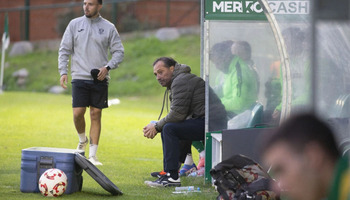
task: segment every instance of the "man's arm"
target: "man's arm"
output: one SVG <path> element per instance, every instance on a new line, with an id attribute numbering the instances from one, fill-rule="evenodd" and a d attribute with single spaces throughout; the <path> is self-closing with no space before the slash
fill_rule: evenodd
<path id="1" fill-rule="evenodd" d="M 98 80 L 102 81 L 103 80 L 104 80 L 107 75 L 109 71 L 109 70 L 117 68 L 119 64 L 123 61 L 124 55 L 124 48 L 121 41 L 120 37 L 115 27 L 114 29 L 112 29 L 111 35 L 109 41 L 109 46 L 110 52 L 112 56 L 111 60 L 110 60 L 106 66 L 102 67 L 99 69 L 100 71 L 98 75 Z"/>
<path id="2" fill-rule="evenodd" d="M 69 56 L 72 54 L 73 50 L 73 35 L 71 29 L 71 24 L 69 24 L 66 29 L 64 34 L 62 38 L 58 54 L 58 70 L 61 76 L 61 80 L 63 75 L 67 75 L 68 74 L 68 70 Z"/>
<path id="3" fill-rule="evenodd" d="M 123 61 L 124 55 L 124 48 L 118 32 L 116 28 L 115 28 L 111 30 L 111 34 L 109 44 L 110 52 L 112 56 L 111 60 L 108 62 L 107 66 L 113 69 L 117 68 L 119 64 Z"/>
<path id="4" fill-rule="evenodd" d="M 164 125 L 169 122 L 179 122 L 185 120 L 188 114 L 190 107 L 192 97 L 193 93 L 192 89 L 189 89 L 189 87 L 194 87 L 194 85 L 188 82 L 189 80 L 184 81 L 186 80 L 183 78 L 178 80 L 174 80 L 174 81 L 171 87 L 172 95 L 172 100 L 171 104 L 170 111 L 165 117 L 158 122 L 157 123 L 156 122 L 158 131 L 161 131 Z"/>
<path id="5" fill-rule="evenodd" d="M 67 88 L 68 78 L 67 74 L 63 74 L 60 79 L 60 84 L 62 87 L 62 88 L 66 89 Z"/>

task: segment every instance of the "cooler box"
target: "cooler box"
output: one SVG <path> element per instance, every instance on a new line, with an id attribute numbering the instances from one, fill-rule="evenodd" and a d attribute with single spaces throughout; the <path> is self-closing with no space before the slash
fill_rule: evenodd
<path id="1" fill-rule="evenodd" d="M 33 147 L 22 150 L 21 168 L 21 177 L 20 188 L 21 192 L 31 193 L 36 192 L 40 192 L 38 186 L 38 182 L 41 175 L 48 169 L 52 168 L 56 168 L 62 170 L 66 175 L 68 179 L 68 182 L 65 194 L 70 194 L 79 191 L 81 191 L 83 182 L 82 174 L 83 170 L 75 161 L 76 153 L 84 155 L 84 151 L 81 151 L 74 149 L 56 148 L 40 147 Z"/>

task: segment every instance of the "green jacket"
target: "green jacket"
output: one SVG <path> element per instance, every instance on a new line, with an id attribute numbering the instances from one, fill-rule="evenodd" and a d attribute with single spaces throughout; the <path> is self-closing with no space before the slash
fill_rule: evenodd
<path id="1" fill-rule="evenodd" d="M 254 70 L 249 67 L 242 59 L 236 56 L 232 60 L 229 69 L 229 73 L 228 73 L 218 77 L 217 82 L 223 81 L 222 86 L 222 92 L 220 97 L 221 101 L 225 107 L 226 111 L 231 112 L 238 114 L 250 108 L 257 101 L 258 95 L 258 81 Z"/>
<path id="2" fill-rule="evenodd" d="M 311 70 L 310 65 L 309 63 L 303 64 L 302 63 L 303 60 L 299 58 L 300 59 L 291 59 L 290 63 L 292 87 L 292 101 L 291 103 L 292 107 L 300 106 L 304 105 L 308 105 L 310 101 L 311 79 Z M 280 94 L 282 98 L 283 95 L 283 85 L 282 70 L 282 66 L 280 66 L 280 81 L 281 89 Z M 275 109 L 281 111 L 282 107 L 282 100 L 279 105 Z"/>
<path id="3" fill-rule="evenodd" d="M 345 156 L 341 158 L 340 158 L 337 164 L 334 176 L 334 179 L 327 199 L 330 200 L 350 200 L 350 174 L 349 159 Z"/>
<path id="4" fill-rule="evenodd" d="M 201 118 L 205 116 L 205 83 L 203 79 L 195 75 L 190 73 L 191 71 L 190 67 L 186 65 L 176 64 L 173 74 L 171 85 L 167 90 L 169 90 L 170 94 L 169 98 L 171 103 L 169 113 L 157 123 L 157 127 L 160 132 L 166 123 L 171 122 L 179 122 L 183 121 L 187 119 L 196 118 Z"/>

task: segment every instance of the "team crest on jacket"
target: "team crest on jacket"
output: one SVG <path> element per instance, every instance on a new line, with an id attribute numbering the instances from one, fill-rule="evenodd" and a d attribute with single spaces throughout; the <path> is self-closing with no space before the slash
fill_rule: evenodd
<path id="1" fill-rule="evenodd" d="M 103 34 L 104 33 L 104 29 L 100 28 L 99 30 L 99 34 Z"/>

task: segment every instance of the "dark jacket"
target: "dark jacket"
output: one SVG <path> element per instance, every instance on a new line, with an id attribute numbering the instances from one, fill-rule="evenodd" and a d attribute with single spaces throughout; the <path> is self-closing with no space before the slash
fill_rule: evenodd
<path id="1" fill-rule="evenodd" d="M 200 118 L 204 118 L 205 114 L 205 83 L 203 79 L 195 75 L 190 73 L 191 71 L 190 66 L 180 64 L 176 64 L 173 74 L 171 85 L 167 89 L 170 93 L 169 99 L 171 103 L 169 113 L 157 123 L 157 127 L 160 132 L 166 123 L 173 122 L 179 122 L 183 121 L 187 119 Z"/>

